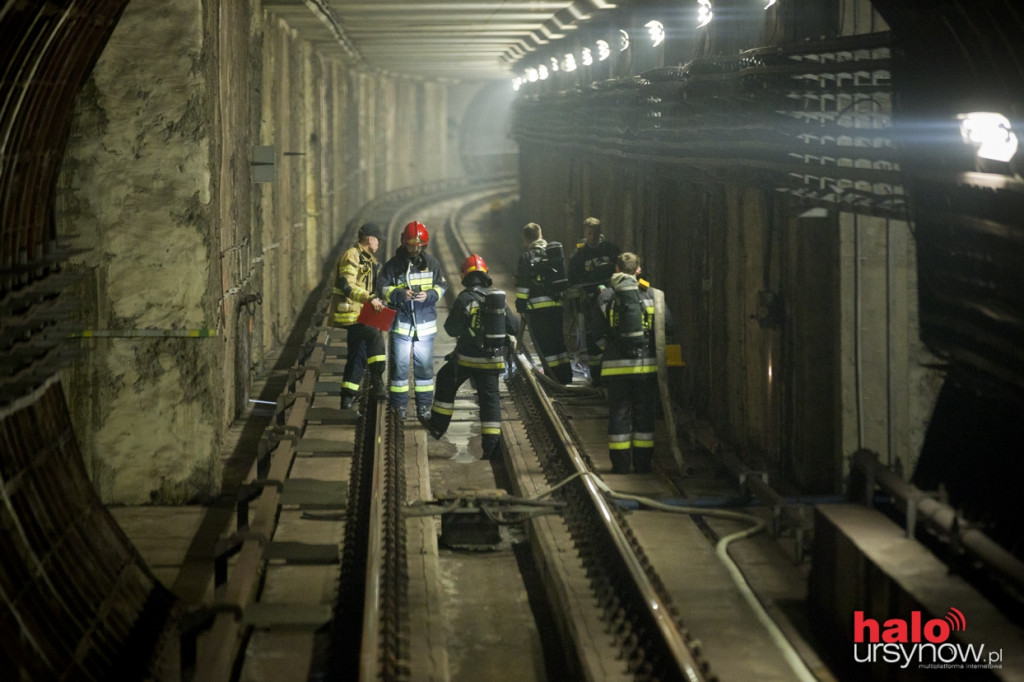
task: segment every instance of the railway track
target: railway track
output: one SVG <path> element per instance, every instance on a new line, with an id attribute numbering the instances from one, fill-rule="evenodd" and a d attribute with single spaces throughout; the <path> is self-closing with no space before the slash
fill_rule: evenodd
<path id="1" fill-rule="evenodd" d="M 601 396 L 581 386 L 551 394 L 525 349 L 517 349 L 503 385 L 502 461 L 480 461 L 472 457 L 476 419 L 468 383 L 457 399 L 457 419 L 445 440 L 436 444 L 414 420 L 401 421 L 395 411 L 363 395 L 357 412 L 338 410 L 333 380 L 341 371 L 343 335 L 319 326 L 310 332 L 308 349 L 276 404 L 275 419 L 262 440 L 252 479 L 239 495 L 236 531 L 221 543 L 216 574 L 217 606 L 197 611 L 182 636 L 182 679 L 283 679 L 350 680 L 484 679 L 695 680 L 718 679 L 714 653 L 692 634 L 665 580 L 610 486 L 594 471 L 604 440 L 587 442 L 572 414 L 603 412 Z M 446 228 L 432 231 L 432 247 L 449 272 L 457 272 L 463 254 L 475 248 L 473 232 L 460 233 L 460 224 L 510 196 L 510 188 L 501 185 L 476 190 L 470 196 L 395 208 L 387 222 L 391 236 L 411 217 Z M 730 521 L 754 529 L 759 519 L 734 513 Z M 505 659 L 494 653 L 504 639 L 516 640 Z M 448 353 L 453 341 L 436 340 L 435 358 Z M 475 576 L 454 591 L 444 585 L 462 575 Z M 496 581 L 473 597 L 472 583 Z M 496 278 L 496 286 L 511 291 L 511 280 Z M 475 624 L 459 630 L 452 621 Z M 450 296 L 461 287 L 450 281 Z"/>
<path id="2" fill-rule="evenodd" d="M 710 668 L 688 636 L 668 596 L 618 510 L 606 498 L 600 482 L 564 427 L 535 375 L 527 354 L 518 353 L 507 384 L 528 438 L 549 482 L 560 486 L 549 493 L 558 500 L 544 511 L 557 511 L 570 533 L 547 534 L 540 526 L 530 528 L 530 535 L 545 534 L 548 540 L 534 545 L 533 550 L 559 554 L 576 549 L 591 583 L 589 596 L 559 603 L 563 609 L 592 611 L 591 601 L 602 605 L 597 617 L 611 636 L 573 640 L 574 666 L 588 679 L 604 679 L 616 666 L 638 679 L 683 680 L 709 679 Z M 352 478 L 345 547 L 355 547 L 344 556 L 338 612 L 357 614 L 360 600 L 365 606 L 358 669 L 360 679 L 402 679 L 418 667 L 409 655 L 414 648 L 408 641 L 408 590 L 401 578 L 409 575 L 404 526 L 410 510 L 405 482 L 405 427 L 392 411 L 365 405 L 363 426 L 367 433 L 375 423 L 376 439 L 357 438 L 367 449 L 355 451 Z M 550 495 L 481 496 L 477 490 L 446 500 L 437 510 L 449 527 L 442 531 L 480 542 L 499 541 L 499 525 L 512 515 L 535 517 L 546 506 L 542 499 Z M 448 222 L 455 246 L 447 247 L 447 272 L 457 271 L 449 254 L 467 250 L 455 224 Z M 508 475 L 522 494 L 533 475 L 516 470 L 515 461 L 507 457 Z M 361 599 L 351 589 L 365 565 L 365 598 Z M 338 675 L 352 674 L 355 657 L 350 655 Z M 563 623 L 581 621 L 581 615 L 567 612 L 557 619 Z M 360 620 L 352 617 L 341 639 L 355 639 L 350 625 Z M 526 447 L 520 446 L 517 461 L 527 457 Z M 606 651 L 579 653 L 592 646 Z M 364 529 L 368 532 L 357 542 L 352 539 Z M 565 593 L 564 584 L 552 590 Z M 423 503 L 413 513 L 423 513 Z"/>

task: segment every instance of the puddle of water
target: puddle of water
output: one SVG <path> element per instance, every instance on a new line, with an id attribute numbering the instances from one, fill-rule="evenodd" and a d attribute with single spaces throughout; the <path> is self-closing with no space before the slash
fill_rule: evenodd
<path id="1" fill-rule="evenodd" d="M 459 449 L 455 455 L 450 458 L 450 461 L 462 464 L 477 462 L 477 459 L 474 455 L 467 451 Z"/>

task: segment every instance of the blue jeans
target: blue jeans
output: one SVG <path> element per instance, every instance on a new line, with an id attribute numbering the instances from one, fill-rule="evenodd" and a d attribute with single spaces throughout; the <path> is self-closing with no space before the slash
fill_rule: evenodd
<path id="1" fill-rule="evenodd" d="M 411 355 L 413 362 L 413 369 L 415 400 L 416 408 L 429 408 L 433 402 L 434 386 L 433 354 L 434 336 L 423 339 L 415 339 L 390 333 L 389 340 L 391 358 L 389 378 L 389 405 L 398 408 L 406 407 L 409 399 L 409 364 Z"/>

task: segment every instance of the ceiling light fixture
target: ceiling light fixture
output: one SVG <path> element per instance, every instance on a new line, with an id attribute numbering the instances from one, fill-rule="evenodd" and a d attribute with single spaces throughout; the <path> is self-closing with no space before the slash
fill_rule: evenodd
<path id="1" fill-rule="evenodd" d="M 1009 162 L 1016 154 L 1018 147 L 1018 138 L 1012 130 L 1010 121 L 1002 114 L 990 112 L 973 112 L 958 115 L 963 142 L 976 146 L 976 154 L 980 158 L 1003 162 Z"/>
<path id="2" fill-rule="evenodd" d="M 652 46 L 656 47 L 660 45 L 664 42 L 666 36 L 664 26 L 661 21 L 651 20 L 645 24 L 652 42 Z"/>
<path id="3" fill-rule="evenodd" d="M 708 25 L 713 20 L 713 14 L 710 0 L 698 0 L 698 24 L 697 28 L 701 28 Z"/>

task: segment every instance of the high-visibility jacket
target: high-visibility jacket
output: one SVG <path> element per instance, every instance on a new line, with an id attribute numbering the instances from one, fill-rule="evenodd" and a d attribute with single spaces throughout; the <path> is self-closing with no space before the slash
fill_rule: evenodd
<path id="1" fill-rule="evenodd" d="M 343 253 L 339 260 L 332 292 L 330 327 L 346 327 L 356 322 L 364 302 L 374 298 L 376 281 L 379 264 L 373 254 L 358 243 Z"/>
<path id="2" fill-rule="evenodd" d="M 653 328 L 655 316 L 654 295 L 646 281 L 623 273 L 614 273 L 611 278 L 611 286 L 603 290 L 598 297 L 598 306 L 602 314 L 604 326 L 602 337 L 604 345 L 601 372 L 602 378 L 609 377 L 639 374 L 658 373 L 658 366 Z M 615 322 L 612 312 L 616 286 L 623 287 L 638 286 L 645 309 L 643 324 L 645 342 L 642 354 L 638 357 L 628 357 L 621 352 L 615 342 L 613 326 Z M 666 307 L 665 314 L 665 328 L 670 334 L 672 328 L 670 316 Z"/>
<path id="3" fill-rule="evenodd" d="M 515 281 L 516 289 L 516 310 L 520 313 L 548 308 L 562 308 L 559 292 L 553 291 L 550 279 L 550 272 L 544 273 L 538 273 L 534 263 L 543 262 L 546 257 L 545 251 L 548 243 L 545 239 L 538 239 L 533 242 L 519 257 Z"/>
<path id="4" fill-rule="evenodd" d="M 410 257 L 404 247 L 400 246 L 393 257 L 383 265 L 378 281 L 384 300 L 397 311 L 390 333 L 410 338 L 423 339 L 434 336 L 437 331 L 437 320 L 436 303 L 446 292 L 447 284 L 440 262 L 436 258 L 424 251 L 414 258 Z M 425 301 L 407 301 L 403 290 L 428 293 Z"/>

